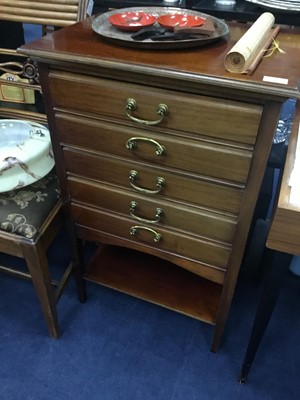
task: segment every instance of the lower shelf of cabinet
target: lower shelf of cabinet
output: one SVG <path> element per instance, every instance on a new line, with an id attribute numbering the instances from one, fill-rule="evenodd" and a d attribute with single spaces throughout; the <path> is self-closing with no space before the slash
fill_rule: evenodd
<path id="1" fill-rule="evenodd" d="M 162 259 L 133 250 L 121 247 L 106 245 L 100 245 L 88 267 L 85 277 L 85 279 L 139 298 L 211 324 L 215 324 L 222 289 L 222 285 L 211 282 Z"/>

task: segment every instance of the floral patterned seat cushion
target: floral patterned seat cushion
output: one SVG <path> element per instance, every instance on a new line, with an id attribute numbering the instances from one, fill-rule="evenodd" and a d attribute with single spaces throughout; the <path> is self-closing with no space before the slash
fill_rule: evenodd
<path id="1" fill-rule="evenodd" d="M 60 195 L 58 183 L 56 175 L 53 170 L 45 176 L 45 177 L 30 185 L 21 189 L 13 190 L 4 193 L 0 193 L 0 230 L 16 234 L 34 241 L 35 238 L 39 233 L 40 228 L 48 215 L 58 200 Z"/>

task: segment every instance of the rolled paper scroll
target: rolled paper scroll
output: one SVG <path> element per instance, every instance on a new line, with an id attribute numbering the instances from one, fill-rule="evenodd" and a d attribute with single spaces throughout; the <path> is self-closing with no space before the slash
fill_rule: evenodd
<path id="1" fill-rule="evenodd" d="M 266 42 L 270 36 L 271 29 L 275 21 L 274 15 L 268 12 L 266 12 L 261 15 L 242 37 L 225 56 L 224 64 L 227 71 L 234 73 L 245 73 L 249 68 L 254 60 L 264 48 Z"/>

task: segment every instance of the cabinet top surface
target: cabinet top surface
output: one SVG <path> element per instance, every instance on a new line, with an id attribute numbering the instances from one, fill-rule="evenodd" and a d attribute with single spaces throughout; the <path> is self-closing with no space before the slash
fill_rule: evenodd
<path id="1" fill-rule="evenodd" d="M 58 64 L 80 64 L 90 68 L 102 68 L 121 72 L 119 76 L 129 73 L 148 75 L 163 78 L 172 78 L 215 85 L 220 84 L 224 87 L 254 91 L 259 93 L 270 94 L 286 97 L 300 97 L 299 87 L 300 69 L 299 65 L 300 55 L 300 29 L 281 30 L 277 38 L 280 47 L 284 52 L 274 51 L 270 57 L 263 58 L 255 72 L 251 75 L 228 73 L 224 67 L 224 59 L 226 54 L 247 30 L 250 26 L 246 24 L 229 23 L 230 33 L 229 38 L 220 40 L 207 46 L 185 49 L 163 50 L 144 50 L 125 47 L 106 41 L 91 29 L 92 17 L 82 22 L 69 26 L 21 47 L 19 51 L 41 61 Z M 265 82 L 263 77 L 271 77 L 271 82 Z"/>

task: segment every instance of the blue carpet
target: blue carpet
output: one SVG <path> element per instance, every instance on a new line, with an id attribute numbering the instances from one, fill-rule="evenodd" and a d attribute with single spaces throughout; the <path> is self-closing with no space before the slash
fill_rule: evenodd
<path id="1" fill-rule="evenodd" d="M 0 398 L 4 400 L 160 400 L 208 400 L 243 399 L 298 400 L 300 391 L 300 348 L 299 344 L 300 312 L 299 302 L 300 290 L 300 280 L 290 275 L 285 284 L 269 327 L 246 384 L 240 385 L 236 379 L 242 363 L 260 291 L 243 273 L 239 281 L 221 347 L 216 354 L 209 352 L 212 336 L 212 327 L 190 318 L 92 283 L 88 283 L 88 301 L 84 304 L 78 303 L 74 282 L 70 281 L 58 305 L 59 320 L 64 334 L 58 341 L 49 338 L 31 282 L 24 281 L 5 275 L 0 275 L 0 291 L 1 295 L 0 316 L 1 337 L 0 346 Z M 62 237 L 50 248 L 49 257 L 52 266 L 67 263 L 69 256 L 66 252 Z"/>

